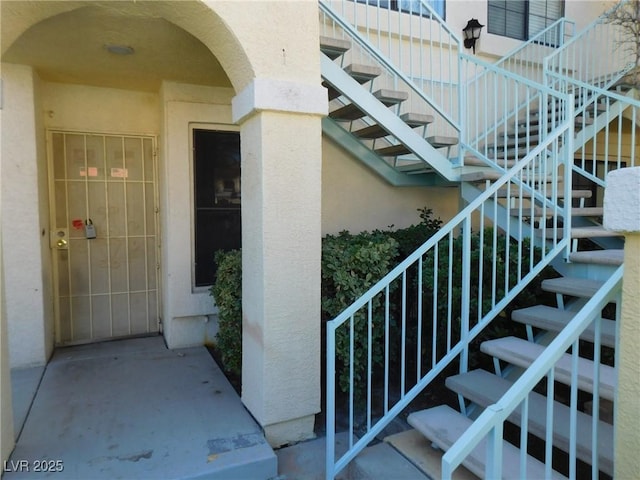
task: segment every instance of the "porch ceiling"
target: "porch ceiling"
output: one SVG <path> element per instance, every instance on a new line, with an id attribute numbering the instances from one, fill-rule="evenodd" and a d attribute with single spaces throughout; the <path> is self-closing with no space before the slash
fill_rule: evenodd
<path id="1" fill-rule="evenodd" d="M 219 63 L 209 50 L 196 38 L 181 28 L 153 14 L 153 9 L 149 2 L 141 2 L 136 10 L 129 9 L 125 12 L 104 5 L 87 6 L 50 17 L 30 27 L 6 51 L 2 58 L 3 62 L 25 64 L 34 66 L 43 80 L 154 92 L 158 91 L 162 79 L 200 85 L 231 87 L 231 83 Z M 133 47 L 133 55 L 119 55 L 108 52 L 105 45 L 119 45 Z M 10 12 L 3 8 L 2 23 L 16 21 L 20 15 L 19 8 L 12 8 Z M 32 2 L 7 2 L 17 7 L 20 3 Z"/>

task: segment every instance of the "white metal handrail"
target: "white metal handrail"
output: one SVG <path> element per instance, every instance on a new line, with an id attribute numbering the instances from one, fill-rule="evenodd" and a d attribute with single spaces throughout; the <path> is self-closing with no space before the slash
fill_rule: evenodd
<path id="1" fill-rule="evenodd" d="M 626 46 L 629 42 L 628 33 L 611 19 L 616 13 L 630 4 L 629 0 L 623 0 L 611 8 L 561 47 L 544 59 L 545 84 L 551 88 L 567 93 L 573 93 L 576 98 L 576 112 L 580 114 L 583 108 L 593 102 L 591 86 L 607 89 L 626 73 L 637 67 L 636 46 L 634 39 L 631 49 Z"/>
<path id="2" fill-rule="evenodd" d="M 506 54 L 495 63 L 495 65 L 539 83 L 543 83 L 543 64 L 544 60 L 554 49 L 561 48 L 575 33 L 575 22 L 562 17 Z"/>
<path id="3" fill-rule="evenodd" d="M 490 186 L 437 233 L 336 318 L 327 323 L 327 454 L 326 476 L 333 478 L 452 361 L 460 357 L 462 371 L 466 370 L 469 344 L 550 261 L 566 249 L 569 243 L 570 202 L 562 203 L 561 197 L 568 198 L 571 186 L 570 169 L 562 167 L 566 160 L 560 156 L 562 145 L 571 144 L 573 136 L 571 97 L 537 86 L 545 96 L 557 102 L 564 117 L 549 134 L 500 179 Z M 336 368 L 342 366 L 348 385 L 342 399 L 345 403 L 348 440 L 347 452 L 336 460 L 335 446 L 337 398 Z M 538 228 L 526 219 L 534 216 L 536 205 L 543 210 L 543 216 L 550 219 Z M 482 64 L 495 75 L 524 83 L 530 82 L 491 66 Z M 390 371 L 394 350 L 399 364 L 396 370 L 399 384 L 393 384 Z M 361 417 L 364 433 L 356 440 L 356 427 Z M 489 225 L 504 225 L 504 235 L 498 235 L 498 229 L 486 230 Z M 373 375 L 377 356 L 382 363 L 378 366 L 381 379 Z M 460 298 L 453 303 L 452 292 L 460 292 Z M 496 251 L 503 248 L 506 258 L 501 258 Z M 408 338 L 407 330 L 414 330 L 416 337 Z M 516 212 L 505 205 L 519 204 Z M 375 413 L 373 405 L 380 405 L 381 412 Z M 464 60 L 472 64 L 478 61 L 470 57 Z M 343 348 L 342 353 L 337 351 L 338 342 Z M 439 298 L 441 289 L 447 298 Z M 399 296 L 398 303 L 392 301 Z"/>
<path id="4" fill-rule="evenodd" d="M 528 410 L 528 395 L 539 382 L 546 377 L 548 386 L 553 393 L 554 369 L 561 356 L 571 347 L 571 405 L 572 411 L 569 456 L 570 478 L 576 478 L 576 426 L 579 343 L 580 336 L 590 325 L 595 324 L 593 411 L 598 412 L 599 395 L 601 311 L 606 305 L 619 299 L 624 266 L 620 266 L 597 293 L 593 296 L 497 403 L 486 408 L 483 412 L 462 436 L 447 450 L 442 459 L 442 476 L 444 480 L 450 479 L 454 471 L 483 439 L 487 439 L 487 463 L 484 478 L 502 478 L 502 428 L 507 419 L 516 409 L 521 408 L 522 422 L 520 473 L 520 478 L 526 479 L 526 462 Z M 594 413 L 592 425 L 592 441 L 591 452 L 592 478 L 598 478 L 598 415 Z M 547 437 L 547 446 L 545 455 L 546 477 L 551 478 L 552 463 L 551 443 Z M 553 395 L 548 393 L 548 409 L 546 427 L 547 432 L 551 431 L 553 420 Z"/>
<path id="5" fill-rule="evenodd" d="M 391 88 L 405 90 L 410 95 L 401 108 L 412 113 L 427 113 L 443 120 L 434 122 L 430 129 L 432 135 L 458 136 L 461 125 L 460 83 L 458 57 L 461 41 L 425 0 L 411 2 L 408 7 L 410 11 L 392 10 L 390 2 L 382 0 L 370 0 L 363 2 L 348 0 L 320 0 L 320 35 L 349 39 L 356 44 L 341 60 L 382 66 L 384 75 L 376 81 L 379 88 Z"/>

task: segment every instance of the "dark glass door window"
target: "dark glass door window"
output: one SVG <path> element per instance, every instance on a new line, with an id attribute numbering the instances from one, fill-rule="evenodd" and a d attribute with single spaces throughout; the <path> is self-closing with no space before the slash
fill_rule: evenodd
<path id="1" fill-rule="evenodd" d="M 241 244 L 240 134 L 236 132 L 193 129 L 194 158 L 195 240 L 194 270 L 195 274 L 194 282 L 196 287 L 212 285 L 215 279 L 216 266 L 214 259 L 215 252 L 219 250 L 230 250 L 240 248 Z"/>

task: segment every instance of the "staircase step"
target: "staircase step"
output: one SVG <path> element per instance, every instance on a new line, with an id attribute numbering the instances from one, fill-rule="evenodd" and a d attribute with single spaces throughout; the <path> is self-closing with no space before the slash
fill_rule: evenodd
<path id="1" fill-rule="evenodd" d="M 374 79 L 382 74 L 382 69 L 376 66 L 360 64 L 351 64 L 344 68 L 345 72 L 361 84 L 363 84 Z"/>
<path id="2" fill-rule="evenodd" d="M 484 370 L 476 370 L 446 378 L 446 386 L 450 389 L 484 408 L 497 402 L 514 383 Z M 546 438 L 546 421 L 547 397 L 532 391 L 529 395 L 528 414 L 528 432 L 542 439 Z M 553 411 L 553 444 L 565 452 L 569 452 L 570 446 L 570 408 L 562 403 L 554 402 Z M 591 457 L 593 429 L 593 417 L 578 410 L 576 426 L 576 457 L 591 465 Z M 613 426 L 603 421 L 598 421 L 598 452 L 599 468 L 609 475 L 613 475 Z M 508 418 L 512 423 L 520 426 L 522 422 L 521 410 L 517 407 Z"/>
<path id="3" fill-rule="evenodd" d="M 376 153 L 382 156 L 393 156 L 406 155 L 412 152 L 405 145 L 401 144 L 394 145 L 388 146 L 375 149 Z"/>
<path id="4" fill-rule="evenodd" d="M 384 137 L 390 134 L 384 128 L 377 124 L 374 124 L 352 132 L 356 136 L 362 138 L 372 139 Z"/>
<path id="5" fill-rule="evenodd" d="M 357 137 L 371 139 L 381 138 L 390 135 L 384 128 L 377 124 L 374 124 L 352 132 Z M 419 126 L 428 125 L 434 121 L 434 117 L 431 115 L 426 115 L 411 113 L 404 113 L 399 118 L 412 128 Z M 406 100 L 407 96 L 405 92 L 400 92 L 404 94 L 400 101 Z M 390 105 L 382 101 L 388 106 Z"/>
<path id="6" fill-rule="evenodd" d="M 326 55 L 333 60 L 334 60 L 342 55 L 351 48 L 351 42 L 347 40 L 324 36 L 320 36 L 320 50 Z"/>
<path id="7" fill-rule="evenodd" d="M 526 132 L 527 128 L 530 128 L 534 126 L 538 126 L 540 119 L 536 111 L 528 121 L 526 117 L 522 117 L 518 119 L 518 126 L 522 131 Z M 589 116 L 585 117 L 581 115 L 575 116 L 574 126 L 579 128 L 593 124 L 594 120 Z"/>
<path id="8" fill-rule="evenodd" d="M 445 136 L 431 136 L 426 138 L 427 142 L 428 142 L 435 148 L 449 147 L 457 145 L 459 141 L 457 137 Z"/>
<path id="9" fill-rule="evenodd" d="M 585 198 L 591 198 L 592 194 L 591 190 L 571 190 L 571 198 L 576 199 Z M 506 198 L 507 192 L 507 188 L 502 188 L 497 191 L 498 198 Z M 559 199 L 564 199 L 564 189 L 562 185 L 559 185 L 557 194 Z M 522 198 L 531 198 L 531 194 L 528 192 L 522 192 Z M 513 186 L 511 190 L 511 195 L 514 196 L 514 191 Z M 518 192 L 518 196 L 520 196 L 520 192 Z"/>
<path id="10" fill-rule="evenodd" d="M 516 138 L 513 136 L 507 136 L 506 140 L 503 135 L 497 135 L 496 143 L 488 144 L 485 148 L 492 149 L 504 149 L 506 145 L 507 148 L 512 148 L 517 145 L 520 147 L 530 146 L 532 148 L 538 145 L 539 141 L 539 134 L 530 134 L 529 136 L 525 135 L 520 135 Z"/>
<path id="11" fill-rule="evenodd" d="M 560 332 L 573 319 L 576 314 L 574 311 L 563 310 L 545 305 L 537 305 L 535 306 L 513 311 L 512 318 L 514 321 L 552 332 Z M 615 349 L 616 341 L 616 325 L 615 321 L 606 319 L 601 319 L 601 344 Z M 593 343 L 595 339 L 595 325 L 593 322 L 583 333 L 579 338 Z"/>
<path id="12" fill-rule="evenodd" d="M 404 173 L 411 174 L 426 173 L 434 171 L 430 166 L 430 165 L 422 161 L 418 162 L 396 166 L 395 169 Z"/>
<path id="13" fill-rule="evenodd" d="M 575 207 L 571 209 L 571 215 L 574 217 L 597 217 L 602 216 L 604 210 L 600 207 L 585 207 L 581 208 Z M 531 207 L 523 207 L 522 214 L 525 217 L 541 217 L 543 214 L 543 209 L 536 206 L 531 213 Z M 512 208 L 510 212 L 512 216 L 520 216 L 520 208 Z M 552 215 L 551 209 L 547 209 L 545 213 L 547 217 Z"/>
<path id="14" fill-rule="evenodd" d="M 421 433 L 417 430 L 412 428 L 407 430 L 385 437 L 384 442 L 388 443 L 420 470 L 430 479 L 435 479 L 442 478 L 441 462 L 442 462 L 443 451 L 434 447 L 432 443 Z M 479 478 L 463 466 L 459 466 L 452 474 L 452 480 L 479 480 Z M 389 479 L 395 479 L 395 475 L 391 475 Z"/>
<path id="15" fill-rule="evenodd" d="M 569 255 L 570 262 L 577 263 L 596 264 L 600 265 L 619 266 L 623 264 L 624 256 L 624 251 L 621 249 L 611 249 L 607 250 L 602 250 L 584 251 L 574 252 Z"/>
<path id="16" fill-rule="evenodd" d="M 529 367 L 547 347 L 515 337 L 506 337 L 497 339 L 486 341 L 481 344 L 481 351 L 489 355 L 500 359 L 512 364 L 525 368 Z M 599 390 L 600 396 L 613 401 L 616 388 L 616 373 L 614 368 L 606 365 L 600 365 L 600 386 Z M 593 361 L 583 358 L 578 358 L 578 388 L 593 394 L 593 378 L 594 368 Z M 564 353 L 555 366 L 555 380 L 566 385 L 571 385 L 571 355 Z"/>
<path id="17" fill-rule="evenodd" d="M 355 120 L 365 116 L 366 112 L 361 109 L 356 104 L 350 103 L 330 112 L 329 117 L 340 120 Z M 387 107 L 401 102 L 407 99 L 408 95 L 406 92 L 389 90 L 387 89 L 380 89 L 372 94 Z"/>
<path id="18" fill-rule="evenodd" d="M 585 227 L 575 227 L 571 229 L 571 234 L 572 238 L 577 239 L 585 238 L 604 237 L 620 237 L 624 236 L 621 232 L 617 232 L 605 229 L 603 226 L 589 226 Z"/>
<path id="19" fill-rule="evenodd" d="M 486 163 L 472 154 L 468 154 L 464 156 L 464 166 L 480 166 L 484 167 L 488 166 Z M 516 160 L 508 160 L 506 163 L 506 168 L 510 168 L 516 165 Z M 500 161 L 499 167 L 505 167 L 505 163 Z"/>
<path id="20" fill-rule="evenodd" d="M 402 144 L 392 145 L 375 149 L 376 153 L 382 156 L 396 156 L 409 154 L 412 151 Z M 458 143 L 457 137 L 436 136 L 426 138 L 426 141 L 431 144 L 434 148 L 438 148 L 455 145 Z"/>
<path id="21" fill-rule="evenodd" d="M 603 281 L 587 279 L 585 278 L 560 277 L 556 278 L 543 280 L 541 284 L 542 290 L 550 292 L 582 298 L 591 298 L 601 288 L 604 283 Z"/>
<path id="22" fill-rule="evenodd" d="M 603 207 L 583 207 L 581 208 L 572 208 L 571 212 L 572 216 L 589 217 L 599 217 L 603 216 Z"/>
<path id="23" fill-rule="evenodd" d="M 442 405 L 413 413 L 408 418 L 408 423 L 443 450 L 449 449 L 465 432 L 473 422 L 447 405 Z M 503 441 L 502 454 L 503 467 L 502 474 L 503 478 L 520 478 L 520 450 L 508 442 Z M 462 463 L 470 471 L 481 478 L 485 478 L 485 471 L 487 442 L 484 438 Z M 533 457 L 527 456 L 527 478 L 545 478 L 545 465 Z M 565 478 L 554 470 L 551 478 Z"/>
<path id="24" fill-rule="evenodd" d="M 433 123 L 435 119 L 433 115 L 413 113 L 412 112 L 408 112 L 401 115 L 400 118 L 408 125 L 413 128 L 427 125 Z"/>

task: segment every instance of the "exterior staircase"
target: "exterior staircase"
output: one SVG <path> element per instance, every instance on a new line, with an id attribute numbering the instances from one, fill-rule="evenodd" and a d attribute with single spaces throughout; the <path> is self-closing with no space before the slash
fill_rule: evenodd
<path id="1" fill-rule="evenodd" d="M 444 479 L 460 464 L 481 478 L 576 478 L 576 471 L 594 477 L 614 475 L 613 426 L 600 415 L 600 404 L 613 403 L 618 381 L 613 357 L 617 341 L 617 306 L 620 287 L 623 239 L 601 227 L 602 209 L 596 202 L 587 204 L 604 184 L 605 171 L 623 166 L 618 146 L 618 162 L 605 163 L 604 173 L 594 168 L 586 168 L 585 153 L 603 135 L 610 144 L 610 125 L 631 121 L 631 130 L 637 129 L 636 111 L 640 111 L 634 92 L 616 84 L 626 73 L 624 69 L 590 84 L 568 78 L 554 84 L 558 93 L 530 83 L 525 102 L 504 108 L 506 113 L 500 121 L 489 121 L 472 141 L 461 116 L 459 125 L 427 98 L 417 105 L 411 88 L 395 80 L 396 89 L 380 81 L 392 67 L 372 48 L 372 63 L 350 63 L 345 60 L 357 40 L 360 49 L 367 46 L 356 29 L 341 21 L 340 26 L 347 35 L 321 38 L 322 72 L 330 103 L 330 114 L 323 124 L 325 134 L 335 140 L 393 185 L 457 185 L 467 207 L 435 236 L 328 325 L 328 373 L 336 370 L 335 341 L 341 329 L 350 339 L 351 382 L 348 406 L 351 432 L 357 410 L 353 382 L 355 376 L 354 325 L 368 320 L 369 341 L 367 366 L 366 433 L 358 442 L 351 437 L 349 449 L 335 462 L 334 442 L 335 412 L 335 384 L 328 382 L 327 447 L 327 478 L 332 478 L 455 359 L 460 359 L 460 374 L 448 377 L 445 386 L 459 397 L 460 412 L 445 404 L 409 414 L 407 422 L 445 453 L 442 462 Z M 549 264 L 560 276 L 542 282 L 541 289 L 556 295 L 556 305 L 537 305 L 511 312 L 511 321 L 525 325 L 527 338 L 503 337 L 481 342 L 480 351 L 493 359 L 494 371 L 467 368 L 470 342 Z M 402 313 L 395 320 L 402 329 L 399 401 L 390 400 L 389 337 L 393 336 L 390 291 L 402 289 Z M 378 304 L 384 305 L 385 375 L 382 400 L 376 400 L 372 377 L 372 336 Z M 406 356 L 408 311 L 410 302 L 417 302 L 416 338 L 418 363 L 416 380 L 407 380 Z M 528 80 L 501 69 L 460 57 L 479 72 L 473 79 L 497 75 L 505 85 L 512 79 L 520 85 Z M 458 288 L 462 291 L 460 310 L 455 310 L 451 299 L 438 299 L 438 282 L 449 282 L 448 295 Z M 535 251 L 526 263 L 510 266 L 510 249 Z M 506 235 L 506 259 L 495 258 L 498 230 Z M 446 349 L 439 353 L 435 337 L 440 327 L 437 322 L 446 323 Z M 472 263 L 472 230 L 480 233 L 478 265 Z M 492 275 L 491 295 L 485 310 L 482 283 Z M 571 173 L 584 178 L 591 188 L 571 188 Z M 454 235 L 462 236 L 462 256 L 455 259 Z M 384 404 L 382 417 L 373 419 L 372 404 L 378 401 Z M 433 331 L 424 331 L 422 316 L 432 313 Z M 489 224 L 493 229 L 493 248 L 486 247 L 485 229 Z M 440 281 L 439 259 L 449 263 L 448 271 Z M 505 420 L 518 430 L 504 440 Z M 426 291 L 421 278 L 429 274 L 426 267 L 435 266 Z M 448 122 L 454 133 L 443 135 L 437 125 Z M 507 275 L 504 286 L 496 285 L 499 268 Z M 424 347 L 422 335 L 434 335 L 433 345 Z M 485 273 L 482 259 L 485 253 L 493 256 Z M 515 269 L 518 273 L 514 286 L 508 279 Z M 471 303 L 480 303 L 476 319 Z M 456 262 L 462 265 L 460 274 L 453 266 Z"/>

